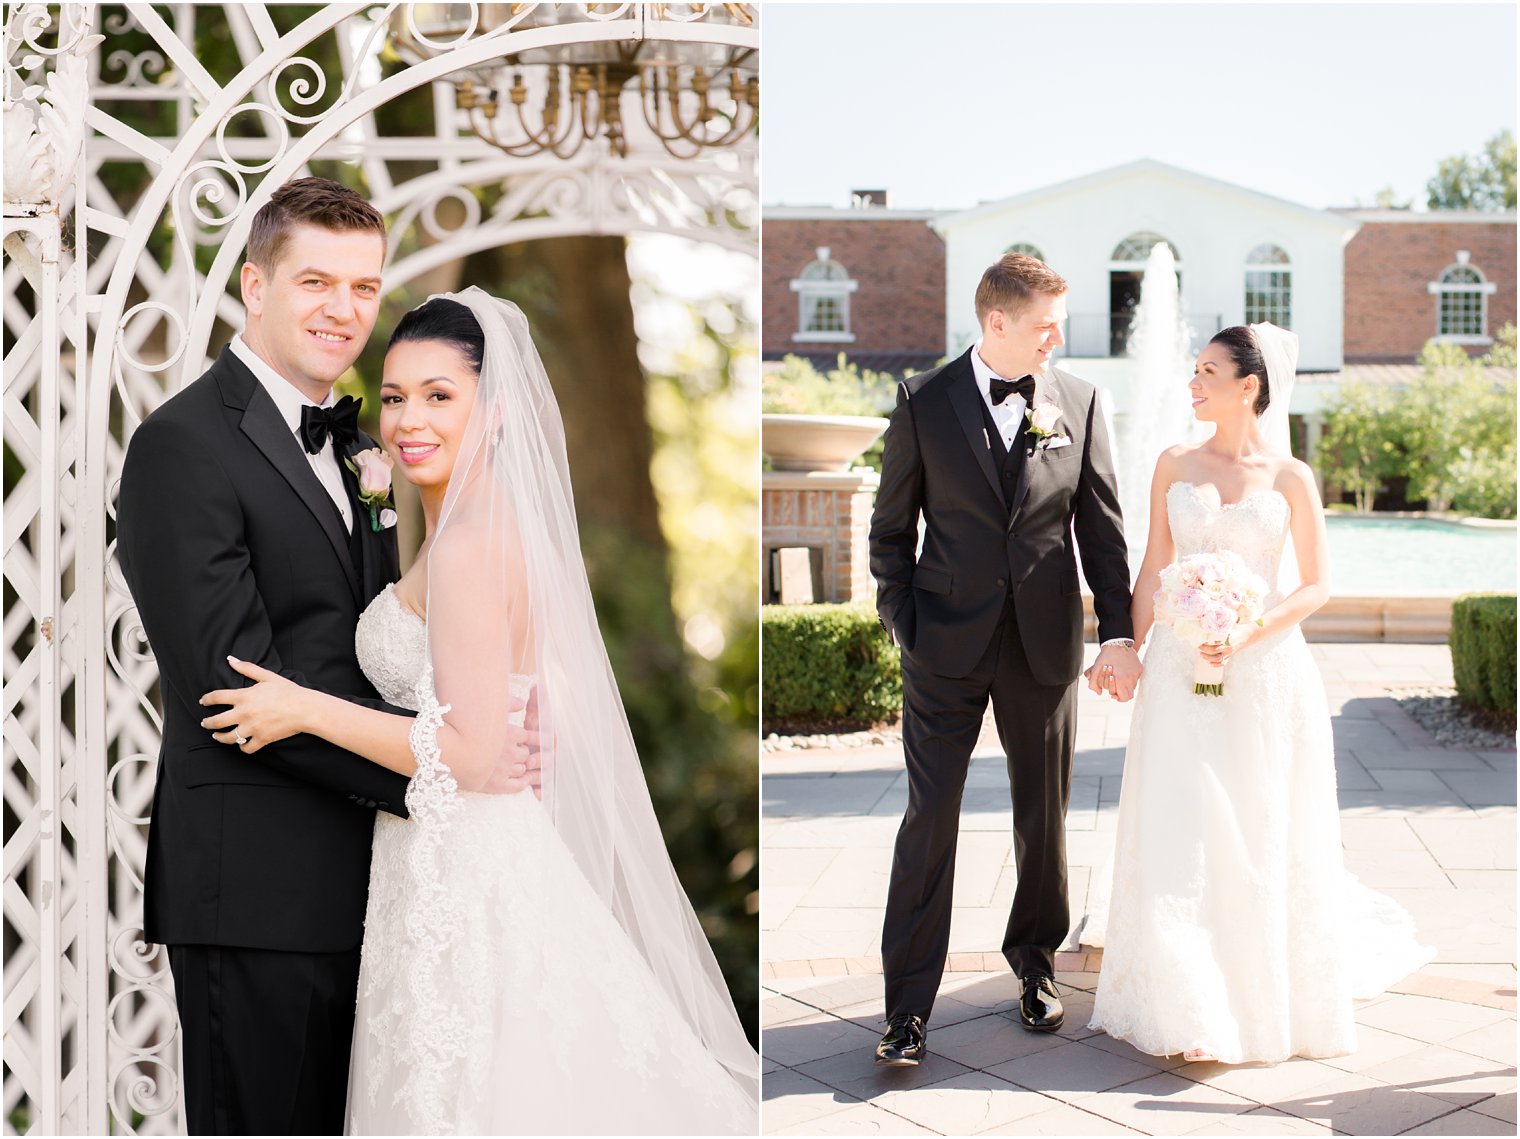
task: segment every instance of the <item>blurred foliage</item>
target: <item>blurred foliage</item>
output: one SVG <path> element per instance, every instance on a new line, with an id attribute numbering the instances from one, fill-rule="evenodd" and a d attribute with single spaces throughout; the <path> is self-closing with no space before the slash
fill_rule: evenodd
<path id="1" fill-rule="evenodd" d="M 861 727 L 897 718 L 903 706 L 899 655 L 870 602 L 855 602 L 844 604 L 766 605 L 762 612 L 763 676 L 763 730 L 767 732 L 826 727 L 835 728 Z"/>
<path id="2" fill-rule="evenodd" d="M 1517 600 L 1515 594 L 1475 593 L 1460 596 L 1453 601 L 1449 641 L 1457 697 L 1463 702 L 1476 707 L 1514 713 L 1516 709 L 1517 646 Z"/>
<path id="3" fill-rule="evenodd" d="M 1430 209 L 1497 211 L 1516 209 L 1516 176 L 1517 158 L 1516 141 L 1512 132 L 1506 128 L 1488 140 L 1478 155 L 1456 155 L 1441 160 L 1436 174 L 1427 184 L 1427 204 Z"/>
<path id="4" fill-rule="evenodd" d="M 1453 511 L 1493 518 L 1516 517 L 1516 434 L 1515 325 L 1505 325 L 1490 352 L 1474 359 L 1458 344 L 1432 339 L 1420 354 L 1421 376 L 1406 389 L 1345 383 L 1325 411 L 1325 427 L 1314 462 L 1330 490 L 1351 495 L 1358 510 L 1371 510 L 1380 493 L 1402 483 L 1404 499 L 1433 511 Z M 1507 378 L 1490 379 L 1489 368 L 1510 368 Z"/>

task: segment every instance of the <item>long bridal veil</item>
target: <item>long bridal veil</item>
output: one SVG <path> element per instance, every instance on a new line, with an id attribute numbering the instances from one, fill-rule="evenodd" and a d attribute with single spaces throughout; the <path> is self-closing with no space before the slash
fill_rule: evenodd
<path id="1" fill-rule="evenodd" d="M 503 741 L 509 715 L 535 722 L 543 738 L 543 806 L 579 869 L 652 972 L 670 1006 L 750 1102 L 758 1102 L 758 1060 L 737 1019 L 724 979 L 667 854 L 595 615 L 580 545 L 560 410 L 520 309 L 473 287 L 445 297 L 469 307 L 485 334 L 485 353 L 477 394 L 428 556 L 428 653 L 437 704 L 432 717 L 420 714 L 413 749 L 431 748 L 440 715 L 459 736 L 481 743 L 467 755 L 442 754 L 443 779 L 473 790 Z M 667 1026 L 641 1025 L 643 1049 L 657 1049 Z M 447 812 L 446 786 L 431 801 Z M 617 1026 L 609 1025 L 609 1046 L 619 1041 Z M 416 794 L 427 814 L 427 787 Z"/>

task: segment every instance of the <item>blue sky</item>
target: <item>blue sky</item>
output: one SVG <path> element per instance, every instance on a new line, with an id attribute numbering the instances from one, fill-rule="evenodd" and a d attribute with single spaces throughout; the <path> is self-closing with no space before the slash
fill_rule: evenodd
<path id="1" fill-rule="evenodd" d="M 898 208 L 964 208 L 1147 156 L 1316 208 L 1368 203 L 1384 185 L 1424 207 L 1424 187 L 1443 156 L 1477 152 L 1485 140 L 1516 122 L 1516 7 L 1512 4 L 790 4 L 771 1 L 762 7 L 762 198 L 766 204 L 847 206 L 851 189 L 887 187 Z"/>

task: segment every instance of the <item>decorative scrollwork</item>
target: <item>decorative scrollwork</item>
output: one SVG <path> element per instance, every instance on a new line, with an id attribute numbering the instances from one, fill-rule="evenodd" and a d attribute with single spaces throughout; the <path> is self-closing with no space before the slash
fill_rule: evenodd
<path id="1" fill-rule="evenodd" d="M 114 86 L 129 88 L 147 88 L 156 86 L 166 67 L 165 57 L 159 52 L 149 49 L 135 54 L 125 50 L 117 50 L 106 56 L 102 70 L 102 79 L 107 68 L 118 69 L 123 73 L 122 78 L 110 80 Z"/>

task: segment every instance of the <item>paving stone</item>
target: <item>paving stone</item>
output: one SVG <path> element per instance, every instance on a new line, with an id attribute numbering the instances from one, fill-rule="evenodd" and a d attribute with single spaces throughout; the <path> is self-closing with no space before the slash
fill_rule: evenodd
<path id="1" fill-rule="evenodd" d="M 1512 805 L 1516 804 L 1516 783 L 1513 773 L 1487 772 L 1445 771 L 1438 776 L 1470 806 Z"/>
<path id="2" fill-rule="evenodd" d="M 1426 1047 L 1426 1042 L 1395 1032 L 1389 1031 L 1366 1024 L 1362 1018 L 1364 1006 L 1358 1004 L 1356 1012 L 1358 1022 L 1356 1030 L 1358 1048 L 1348 1055 L 1323 1059 L 1320 1063 L 1347 1072 L 1358 1072 Z"/>
<path id="3" fill-rule="evenodd" d="M 827 1016 L 814 1021 L 780 1025 L 762 1032 L 762 1053 L 780 1064 L 794 1068 L 812 1061 L 847 1052 L 859 1052 L 864 1055 L 874 1048 L 881 1034 L 871 1032 L 849 1021 Z"/>
<path id="4" fill-rule="evenodd" d="M 942 990 L 935 1001 L 929 1025 L 932 1040 L 937 1044 L 941 1031 L 964 1021 L 986 1016 L 989 1010 L 962 1002 Z M 872 999 L 833 1010 L 834 1014 L 854 1022 L 879 1034 L 885 1032 L 885 1004 L 884 993 Z"/>
<path id="5" fill-rule="evenodd" d="M 1493 818 L 1474 821 L 1436 818 L 1415 818 L 1409 824 L 1444 869 L 1515 869 L 1515 847 L 1516 831 L 1514 819 Z"/>
<path id="6" fill-rule="evenodd" d="M 913 1088 L 935 1083 L 967 1073 L 970 1069 L 934 1051 L 934 1035 L 931 1031 L 928 1056 L 916 1067 L 882 1068 L 874 1065 L 874 1043 L 880 1034 L 872 1034 L 871 1047 L 840 1054 L 803 1065 L 799 1071 L 856 1099 L 873 1100 L 890 1091 Z"/>
<path id="7" fill-rule="evenodd" d="M 1515 1135 L 1515 1125 L 1482 1114 L 1472 1110 L 1461 1109 L 1404 1132 L 1407 1135 L 1449 1135 L 1466 1136 L 1489 1135 Z"/>
<path id="8" fill-rule="evenodd" d="M 1233 1116 L 1221 1122 L 1212 1122 L 1188 1134 L 1230 1135 L 1332 1135 L 1332 1131 L 1325 1126 L 1264 1106 L 1242 1114 Z"/>
<path id="9" fill-rule="evenodd" d="M 1369 1081 L 1364 1074 L 1346 1073 L 1293 1099 L 1276 1102 L 1271 1105 L 1291 1114 L 1326 1125 L 1338 1132 L 1356 1135 L 1395 1135 L 1445 1114 L 1451 1110 L 1451 1105 L 1445 1100 L 1408 1089 Z"/>
<path id="10" fill-rule="evenodd" d="M 1258 1105 L 1247 1099 L 1186 1079 L 1174 1073 L 1154 1073 L 1148 1077 L 1082 1100 L 1082 1108 L 1146 1134 L 1173 1135 L 1216 1130 L 1234 1119 L 1255 1109 Z"/>
<path id="11" fill-rule="evenodd" d="M 1133 1135 L 1138 1132 L 1073 1105 L 1051 1101 L 1055 1105 L 1041 1112 L 998 1127 L 990 1128 L 976 1134 L 986 1135 L 1059 1136 L 1067 1135 L 1078 1136 Z"/>
<path id="12" fill-rule="evenodd" d="M 761 1124 L 764 1133 L 772 1133 L 786 1128 L 816 1121 L 825 1116 L 845 1110 L 859 1101 L 802 1074 L 791 1070 L 783 1070 L 766 1076 L 762 1083 Z"/>
<path id="13" fill-rule="evenodd" d="M 1358 1022 L 1432 1043 L 1441 1043 L 1448 1039 L 1512 1017 L 1504 1011 L 1414 995 L 1400 995 L 1388 1001 L 1367 1009 L 1358 1016 Z"/>
<path id="14" fill-rule="evenodd" d="M 1345 866 L 1366 886 L 1379 890 L 1394 888 L 1455 889 L 1446 873 L 1427 851 L 1419 850 L 1348 850 L 1344 852 Z"/>
<path id="15" fill-rule="evenodd" d="M 1512 1017 L 1451 1038 L 1445 1042 L 1445 1047 L 1512 1067 L 1516 1064 L 1516 1023 Z"/>
<path id="16" fill-rule="evenodd" d="M 1140 1051 L 1126 1041 L 1111 1037 L 1100 1031 L 1082 1041 L 1087 1045 L 1104 1050 L 1118 1056 L 1150 1067 L 1158 1071 L 1171 1071 L 1189 1065 L 1180 1055 L 1162 1056 L 1154 1056 Z"/>
<path id="17" fill-rule="evenodd" d="M 1040 1050 L 991 1068 L 992 1073 L 1017 1084 L 1067 1102 L 1074 1102 L 1156 1073 L 1152 1067 L 1100 1049 L 1092 1048 L 1079 1041 Z"/>
<path id="18" fill-rule="evenodd" d="M 902 1135 L 937 1134 L 869 1104 L 859 1104 L 794 1127 L 784 1128 L 772 1133 L 782 1135 Z"/>
<path id="19" fill-rule="evenodd" d="M 762 1000 L 761 1015 L 761 1028 L 802 1020 L 810 1020 L 825 1016 L 818 1009 L 785 996 L 772 996 Z"/>
<path id="20" fill-rule="evenodd" d="M 1342 843 L 1345 850 L 1372 851 L 1425 850 L 1424 845 L 1405 818 L 1389 819 L 1370 817 L 1366 818 L 1346 818 L 1341 820 Z"/>
<path id="21" fill-rule="evenodd" d="M 1379 747 L 1358 742 L 1350 742 L 1349 752 L 1370 771 L 1388 768 L 1453 771 L 1462 770 L 1480 772 L 1492 771 L 1486 761 L 1472 752 L 1441 748 L 1406 748 L 1394 741 Z M 1390 733 L 1386 733 L 1390 742 L 1394 739 Z"/>
<path id="22" fill-rule="evenodd" d="M 1064 1042 L 1054 1034 L 1029 1032 L 1005 1015 L 990 1014 L 971 1020 L 962 1022 L 942 1031 L 931 1031 L 930 1048 L 968 1067 L 987 1070 L 1016 1059 L 1020 1059 L 1062 1047 Z"/>
<path id="23" fill-rule="evenodd" d="M 1429 1046 L 1364 1070 L 1364 1075 L 1391 1084 L 1417 1089 L 1424 1094 L 1465 1106 L 1513 1088 L 1515 1073 L 1512 1067 L 1442 1046 Z"/>
<path id="24" fill-rule="evenodd" d="M 1509 1123 L 1513 1135 L 1516 1124 L 1516 1092 L 1510 1091 L 1471 1105 L 1472 1110 Z"/>
<path id="25" fill-rule="evenodd" d="M 973 1072 L 919 1088 L 888 1091 L 873 1101 L 877 1106 L 937 1132 L 953 1135 L 967 1135 L 998 1127 L 1047 1110 L 1055 1105 L 1055 1101 L 984 1072 Z"/>
<path id="26" fill-rule="evenodd" d="M 1297 1096 L 1311 1088 L 1324 1084 L 1344 1073 L 1320 1061 L 1308 1059 L 1294 1059 L 1282 1063 L 1234 1065 L 1192 1063 L 1185 1061 L 1175 1070 L 1178 1075 L 1258 1103 L 1266 1104 Z"/>
<path id="27" fill-rule="evenodd" d="M 1381 767 L 1369 772 L 1374 786 L 1389 792 L 1432 792 L 1442 795 L 1455 789 L 1443 782 L 1436 772 L 1424 769 Z"/>
<path id="28" fill-rule="evenodd" d="M 762 812 L 767 815 L 784 816 L 864 815 L 869 813 L 898 777 L 892 774 L 880 772 L 846 772 L 830 775 L 816 775 L 768 776 L 762 780 Z"/>

